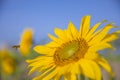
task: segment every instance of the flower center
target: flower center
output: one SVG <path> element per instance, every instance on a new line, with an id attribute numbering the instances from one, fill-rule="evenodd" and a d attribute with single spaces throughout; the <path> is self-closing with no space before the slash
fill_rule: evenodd
<path id="1" fill-rule="evenodd" d="M 77 61 L 81 58 L 83 58 L 85 53 L 86 53 L 89 47 L 88 46 L 87 42 L 83 39 L 81 38 L 82 39 L 70 41 L 66 43 L 61 45 L 61 46 L 57 48 L 55 53 L 54 56 L 54 60 L 56 65 L 58 65 L 62 66 L 69 63 Z"/>

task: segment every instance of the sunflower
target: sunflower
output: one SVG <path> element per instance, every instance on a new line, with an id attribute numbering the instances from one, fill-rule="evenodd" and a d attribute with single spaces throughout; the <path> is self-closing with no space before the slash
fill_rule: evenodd
<path id="1" fill-rule="evenodd" d="M 1 50 L 0 53 L 0 68 L 2 73 L 9 74 L 9 75 L 13 74 L 13 73 L 15 70 L 16 66 L 16 62 L 13 56 L 11 55 L 10 54 L 7 49 L 3 49 L 5 50 Z"/>
<path id="2" fill-rule="evenodd" d="M 87 15 L 82 18 L 80 27 L 80 31 L 79 32 L 71 21 L 68 25 L 68 29 L 62 30 L 58 28 L 55 28 L 54 33 L 55 31 L 56 36 L 51 36 L 53 35 L 49 34 L 48 35 L 52 41 L 44 45 L 38 45 L 34 47 L 34 50 L 39 53 L 43 55 L 36 58 L 32 60 L 27 60 L 27 62 L 29 65 L 29 67 L 32 67 L 29 73 L 30 74 L 35 71 L 38 70 L 36 71 L 40 72 L 40 75 L 32 79 L 35 80 L 52 80 L 50 79 L 57 80 L 61 79 L 68 80 L 75 80 L 79 79 L 79 75 L 81 75 L 81 74 L 89 78 L 97 80 L 101 80 L 102 76 L 101 70 L 101 66 L 111 74 L 111 76 L 114 76 L 110 66 L 106 60 L 100 55 L 98 51 L 101 50 L 108 48 L 114 48 L 108 43 L 118 38 L 118 33 L 119 35 L 120 31 L 118 31 L 111 33 L 108 34 L 109 30 L 115 27 L 112 23 L 105 25 L 105 27 L 98 30 L 97 29 L 105 20 L 101 22 L 99 22 L 92 27 L 90 29 L 90 20 L 91 16 L 89 15 Z"/>
<path id="3" fill-rule="evenodd" d="M 33 33 L 32 29 L 28 28 L 26 29 L 25 29 L 21 36 L 20 45 L 17 47 L 21 48 L 19 49 L 23 56 L 27 56 L 29 53 L 32 46 Z"/>

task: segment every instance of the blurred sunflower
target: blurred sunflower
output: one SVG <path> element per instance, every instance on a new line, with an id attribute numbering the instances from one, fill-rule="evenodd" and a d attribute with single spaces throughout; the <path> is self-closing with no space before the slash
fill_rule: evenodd
<path id="1" fill-rule="evenodd" d="M 38 45 L 34 47 L 34 50 L 39 53 L 44 55 L 42 56 L 40 56 L 32 60 L 27 60 L 29 67 L 32 67 L 29 73 L 30 74 L 36 70 L 41 73 L 39 76 L 34 78 L 33 80 L 49 80 L 51 79 L 58 80 L 62 78 L 64 78 L 64 80 L 77 80 L 79 75 L 82 74 L 92 79 L 99 80 L 101 80 L 102 76 L 101 70 L 100 67 L 101 66 L 111 74 L 112 77 L 114 75 L 108 63 L 98 52 L 100 50 L 102 50 L 108 48 L 114 48 L 108 43 L 118 38 L 119 31 L 117 31 L 113 33 L 108 34 L 109 30 L 115 27 L 112 23 L 105 25 L 105 27 L 99 30 L 95 30 L 105 21 L 99 22 L 92 27 L 90 29 L 90 20 L 91 16 L 88 15 L 83 17 L 81 23 L 80 27 L 80 31 L 79 32 L 71 21 L 68 25 L 68 29 L 62 30 L 57 28 L 56 27 L 54 31 L 57 37 L 55 37 L 50 34 L 48 34 L 48 35 L 52 41 L 47 44 L 43 45 Z"/>
<path id="2" fill-rule="evenodd" d="M 20 45 L 19 44 L 20 49 L 19 49 L 22 55 L 25 56 L 29 55 L 31 47 L 32 47 L 33 33 L 32 29 L 26 28 L 28 29 L 25 29 L 21 36 Z"/>
<path id="3" fill-rule="evenodd" d="M 16 62 L 13 56 L 11 55 L 10 54 L 8 50 L 6 49 L 2 50 L 0 52 L 0 62 L 1 66 L 0 64 L 1 69 L 1 73 L 2 72 L 6 74 L 10 74 L 9 75 L 11 74 L 15 71 L 16 67 Z"/>

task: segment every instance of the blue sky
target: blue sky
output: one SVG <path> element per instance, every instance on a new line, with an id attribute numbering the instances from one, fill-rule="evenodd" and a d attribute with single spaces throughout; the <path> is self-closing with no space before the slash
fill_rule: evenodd
<path id="1" fill-rule="evenodd" d="M 103 21 L 101 20 L 106 19 L 110 22 L 115 22 L 116 25 L 120 26 L 120 1 L 118 0 L 0 0 L 1 1 L 0 4 L 0 44 L 2 43 L 6 43 L 15 44 L 19 43 L 20 35 L 25 28 L 28 27 L 32 28 L 34 30 L 35 40 L 35 41 L 39 41 L 42 39 L 46 39 L 48 33 L 53 33 L 54 28 L 56 27 L 64 29 L 67 28 L 69 21 L 71 21 L 75 24 L 78 29 L 79 27 L 81 18 L 86 15 L 88 15 L 88 14 L 92 16 L 91 22 L 91 26 L 99 21 Z"/>

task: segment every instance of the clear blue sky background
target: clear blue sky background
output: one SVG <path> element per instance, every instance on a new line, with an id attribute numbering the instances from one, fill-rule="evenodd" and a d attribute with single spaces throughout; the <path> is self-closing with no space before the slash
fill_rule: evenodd
<path id="1" fill-rule="evenodd" d="M 92 16 L 91 23 L 91 25 L 95 24 L 95 23 L 104 19 L 106 19 L 110 22 L 115 22 L 116 24 L 116 25 L 120 26 L 120 0 L 0 0 L 0 44 L 3 43 L 7 43 L 16 44 L 19 42 L 20 36 L 20 35 L 24 29 L 24 28 L 29 27 L 30 27 L 35 30 L 34 31 L 35 37 L 35 41 L 39 41 L 42 39 L 47 38 L 47 34 L 50 33 L 54 34 L 53 33 L 54 28 L 57 27 L 64 29 L 67 28 L 69 21 L 71 21 L 79 28 L 80 21 L 83 16 L 89 14 Z"/>

